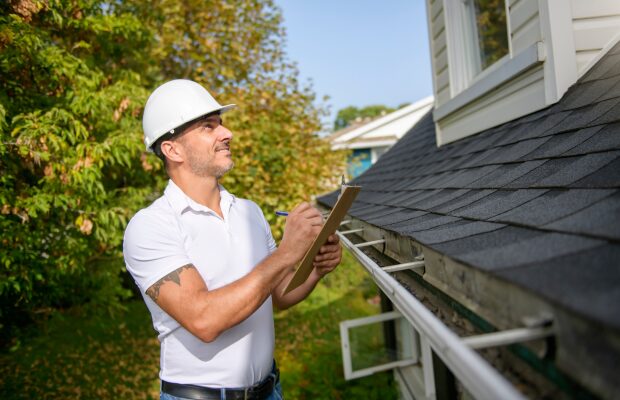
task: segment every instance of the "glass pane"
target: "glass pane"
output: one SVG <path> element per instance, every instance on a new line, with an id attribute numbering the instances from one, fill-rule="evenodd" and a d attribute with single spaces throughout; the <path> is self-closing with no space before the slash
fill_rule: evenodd
<path id="1" fill-rule="evenodd" d="M 473 0 L 475 15 L 475 25 L 477 29 L 477 35 L 481 66 L 482 71 L 508 53 L 508 42 L 506 16 L 505 0 Z"/>
<path id="2" fill-rule="evenodd" d="M 349 341 L 351 354 L 352 370 L 355 371 L 388 363 L 412 358 L 412 336 L 411 329 L 404 329 L 400 325 L 405 325 L 406 321 L 401 318 L 400 319 L 381 322 L 371 323 L 366 325 L 349 328 Z M 396 336 L 397 340 L 396 344 L 392 339 L 395 331 L 398 332 Z"/>

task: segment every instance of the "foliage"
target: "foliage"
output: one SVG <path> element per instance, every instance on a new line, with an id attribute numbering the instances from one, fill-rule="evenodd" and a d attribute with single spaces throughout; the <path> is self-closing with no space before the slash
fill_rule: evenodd
<path id="1" fill-rule="evenodd" d="M 158 370 L 159 344 L 151 327 L 149 313 L 140 299 L 128 303 L 127 311 L 112 318 L 99 316 L 86 320 L 71 310 L 59 313 L 36 331 L 34 337 L 26 338 L 19 351 L 0 354 L 0 398 L 49 399 L 157 399 L 159 389 Z M 348 382 L 343 380 L 338 324 L 341 320 L 365 316 L 378 312 L 378 307 L 373 300 L 378 292 L 372 281 L 349 255 L 345 254 L 344 262 L 322 282 L 306 301 L 286 311 L 276 314 L 276 357 L 280 367 L 284 394 L 287 399 L 375 399 L 388 400 L 396 398 L 391 373 L 383 373 Z"/>
<path id="2" fill-rule="evenodd" d="M 16 319 L 54 307 L 90 302 L 112 310 L 127 292 L 121 288 L 119 275 L 123 265 L 109 260 L 118 258 L 123 228 L 132 210 L 126 206 L 139 204 L 148 192 L 133 183 L 152 185 L 154 181 L 147 162 L 140 163 L 140 144 L 130 132 L 138 132 L 140 128 L 139 114 L 146 95 L 143 78 L 135 71 L 149 71 L 148 63 L 134 57 L 153 40 L 149 31 L 131 14 L 106 15 L 99 4 L 93 0 L 41 2 L 22 1 L 3 5 L 0 18 L 0 113 L 2 120 L 0 136 L 0 229 L 3 233 L 0 260 L 0 322 L 5 325 L 15 323 Z"/>
<path id="3" fill-rule="evenodd" d="M 271 209 L 292 207 L 295 202 L 324 191 L 335 182 L 332 171 L 339 171 L 345 157 L 330 152 L 328 144 L 316 136 L 322 111 L 314 107 L 312 89 L 299 87 L 296 68 L 283 62 L 281 16 L 271 1 L 239 0 L 228 2 L 190 0 L 183 2 L 168 0 L 149 2 L 134 0 L 106 2 L 99 0 L 16 0 L 0 5 L 0 227 L 3 233 L 0 266 L 0 323 L 9 328 L 20 318 L 33 317 L 52 308 L 89 304 L 103 310 L 116 310 L 128 292 L 122 288 L 119 276 L 124 269 L 120 247 L 124 228 L 132 214 L 158 196 L 167 181 L 161 161 L 144 152 L 140 120 L 143 104 L 154 87 L 166 80 L 182 77 L 196 79 L 210 89 L 221 102 L 236 102 L 240 109 L 226 114 L 226 122 L 236 134 L 232 149 L 236 167 L 222 182 L 232 193 L 255 200 L 275 224 L 274 233 L 278 236 L 283 220 L 274 221 Z"/>
<path id="4" fill-rule="evenodd" d="M 394 111 L 395 109 L 382 105 L 372 105 L 361 108 L 350 106 L 338 111 L 334 125 L 334 131 L 343 129 L 349 126 L 353 123 L 359 120 L 373 119 L 374 118 Z"/>

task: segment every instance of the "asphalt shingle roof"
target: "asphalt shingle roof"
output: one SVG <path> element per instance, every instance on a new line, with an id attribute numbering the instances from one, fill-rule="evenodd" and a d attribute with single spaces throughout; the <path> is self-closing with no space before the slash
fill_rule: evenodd
<path id="1" fill-rule="evenodd" d="M 620 44 L 617 44 L 583 77 L 555 105 L 440 148 L 436 146 L 434 125 L 431 112 L 421 120 L 371 168 L 352 182 L 363 187 L 350 212 L 352 216 L 413 239 L 461 262 L 519 285 L 587 318 L 606 324 L 620 330 L 620 249 Z M 337 191 L 320 198 L 319 202 L 331 207 L 336 201 Z"/>

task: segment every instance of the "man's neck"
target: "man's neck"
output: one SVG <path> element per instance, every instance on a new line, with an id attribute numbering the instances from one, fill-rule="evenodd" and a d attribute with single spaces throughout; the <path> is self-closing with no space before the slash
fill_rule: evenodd
<path id="1" fill-rule="evenodd" d="M 199 177 L 194 175 L 188 176 L 179 176 L 183 174 L 170 177 L 175 184 L 189 197 L 196 202 L 207 207 L 215 212 L 221 217 L 223 218 L 223 214 L 220 205 L 221 197 L 217 178 L 213 177 Z"/>

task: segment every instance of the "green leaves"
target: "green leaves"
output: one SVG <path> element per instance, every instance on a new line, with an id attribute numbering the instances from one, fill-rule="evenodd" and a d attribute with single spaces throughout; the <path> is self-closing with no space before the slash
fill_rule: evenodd
<path id="1" fill-rule="evenodd" d="M 292 208 L 296 203 L 335 187 L 345 156 L 331 152 L 328 144 L 317 136 L 324 110 L 315 107 L 312 89 L 300 85 L 296 68 L 285 61 L 283 49 L 284 35 L 279 11 L 271 0 L 235 0 L 226 2 L 197 0 L 180 2 L 168 0 L 103 2 L 96 0 L 14 1 L 0 7 L 0 229 L 3 233 L 0 266 L 0 302 L 4 310 L 0 318 L 4 330 L 13 325 L 8 315 L 36 315 L 32 312 L 43 307 L 65 307 L 87 303 L 102 309 L 117 307 L 126 294 L 121 285 L 122 256 L 121 246 L 125 225 L 134 213 L 159 196 L 167 180 L 161 161 L 144 151 L 141 114 L 148 95 L 159 83 L 182 76 L 201 82 L 223 103 L 236 102 L 239 108 L 225 115 L 225 123 L 235 135 L 231 149 L 236 166 L 221 182 L 235 195 L 252 199 L 262 207 L 278 238 L 285 220 L 275 218 L 271 210 Z"/>

